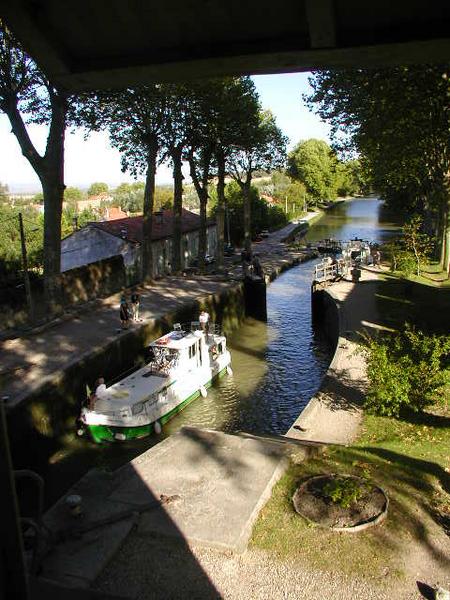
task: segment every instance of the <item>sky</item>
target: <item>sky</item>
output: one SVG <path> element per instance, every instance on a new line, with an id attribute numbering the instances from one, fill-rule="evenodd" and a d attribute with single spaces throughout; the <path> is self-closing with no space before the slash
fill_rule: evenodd
<path id="1" fill-rule="evenodd" d="M 293 147 L 299 140 L 313 137 L 329 141 L 329 128 L 305 107 L 302 98 L 302 94 L 309 91 L 308 73 L 267 75 L 253 77 L 263 108 L 269 109 L 275 114 L 278 125 L 290 140 L 289 148 Z M 74 133 L 67 132 L 65 147 L 65 182 L 67 186 L 74 186 L 86 189 L 93 182 L 102 181 L 113 187 L 120 183 L 134 181 L 130 175 L 121 172 L 119 152 L 110 146 L 106 132 L 92 134 L 86 141 L 82 130 Z M 9 122 L 5 115 L 0 115 L 0 182 L 8 185 L 11 193 L 36 193 L 40 191 L 40 183 L 29 163 L 21 154 L 17 140 L 11 132 Z M 43 126 L 28 126 L 29 133 L 39 152 L 44 152 L 47 133 L 47 128 Z M 164 165 L 158 169 L 157 184 L 172 183 L 171 172 L 168 166 Z"/>

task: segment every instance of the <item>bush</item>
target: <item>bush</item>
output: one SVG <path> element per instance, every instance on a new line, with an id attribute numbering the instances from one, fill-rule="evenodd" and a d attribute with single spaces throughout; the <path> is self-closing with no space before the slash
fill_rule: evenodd
<path id="1" fill-rule="evenodd" d="M 445 374 L 443 370 L 448 364 L 450 349 L 450 336 L 427 335 L 406 324 L 403 332 L 380 336 L 376 338 L 366 338 L 367 375 L 369 380 L 369 387 L 365 402 L 365 409 L 374 414 L 388 416 L 398 416 L 402 407 L 408 407 L 414 411 L 420 411 L 439 400 L 439 392 L 445 384 Z"/>
<path id="2" fill-rule="evenodd" d="M 406 251 L 402 251 L 398 254 L 397 263 L 397 267 L 398 269 L 404 277 L 410 277 L 416 273 L 417 266 L 416 261 L 414 255 L 410 252 Z"/>
<path id="3" fill-rule="evenodd" d="M 350 508 L 353 504 L 359 500 L 362 494 L 361 484 L 356 479 L 345 477 L 337 477 L 325 485 L 323 490 L 325 497 L 329 498 L 334 504 L 337 504 L 343 508 Z"/>

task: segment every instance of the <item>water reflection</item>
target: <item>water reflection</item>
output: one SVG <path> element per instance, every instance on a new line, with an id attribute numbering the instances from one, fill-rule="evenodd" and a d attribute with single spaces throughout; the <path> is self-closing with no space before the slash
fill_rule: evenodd
<path id="1" fill-rule="evenodd" d="M 392 216 L 384 207 L 383 203 L 376 198 L 368 198 L 341 203 L 323 217 L 308 233 L 305 241 L 312 242 L 329 237 L 344 240 L 359 237 L 374 242 L 381 242 L 398 233 L 399 223 L 392 220 Z"/>
<path id="2" fill-rule="evenodd" d="M 310 262 L 299 266 L 285 273 L 268 288 L 267 298 L 268 306 L 268 320 L 267 324 L 248 319 L 228 340 L 232 354 L 234 377 L 226 377 L 210 390 L 206 399 L 200 399 L 192 404 L 175 419 L 166 426 L 166 432 L 174 432 L 184 424 L 221 429 L 225 431 L 240 431 L 270 433 L 284 433 L 318 388 L 330 360 L 330 349 L 325 339 L 313 331 L 311 320 L 310 285 L 314 264 Z"/>

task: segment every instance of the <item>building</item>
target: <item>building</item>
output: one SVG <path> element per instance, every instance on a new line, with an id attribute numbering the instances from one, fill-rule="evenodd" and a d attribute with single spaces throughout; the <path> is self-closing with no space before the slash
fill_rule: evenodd
<path id="1" fill-rule="evenodd" d="M 105 207 L 104 211 L 103 212 L 103 219 L 101 219 L 105 221 L 109 221 L 127 218 L 129 215 L 123 211 L 122 211 L 120 207 L 116 207 L 112 206 L 110 207 Z"/>
<path id="2" fill-rule="evenodd" d="M 114 256 L 121 254 L 130 279 L 139 272 L 142 237 L 143 216 L 136 216 L 92 223 L 74 232 L 62 240 L 61 257 L 61 268 L 62 272 Z M 162 275 L 170 273 L 172 245 L 173 210 L 164 210 L 154 214 L 153 225 L 153 265 L 155 275 Z M 182 267 L 186 268 L 198 254 L 198 245 L 200 221 L 199 216 L 183 208 L 182 219 Z M 214 255 L 216 246 L 216 226 L 214 221 L 209 220 L 207 226 L 207 253 Z"/>
<path id="3" fill-rule="evenodd" d="M 268 206 L 278 206 L 282 205 L 282 201 L 281 201 L 274 197 L 267 194 L 260 194 L 260 197 L 265 201 Z"/>

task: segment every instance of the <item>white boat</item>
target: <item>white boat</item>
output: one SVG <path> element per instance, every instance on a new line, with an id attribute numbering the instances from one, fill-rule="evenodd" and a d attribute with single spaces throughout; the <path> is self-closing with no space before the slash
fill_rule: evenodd
<path id="1" fill-rule="evenodd" d="M 349 264 L 357 263 L 368 264 L 371 254 L 371 250 L 369 242 L 360 238 L 355 237 L 355 238 L 349 241 L 342 243 L 342 255 L 345 261 Z"/>
<path id="2" fill-rule="evenodd" d="M 227 348 L 225 336 L 220 333 L 214 324 L 209 324 L 208 332 L 202 330 L 197 322 L 192 322 L 187 326 L 175 325 L 174 330 L 151 343 L 149 347 L 151 358 L 150 362 L 107 388 L 101 396 L 82 409 L 80 419 L 82 428 L 87 431 L 95 442 L 118 440 L 122 441 L 135 438 L 145 437 L 155 431 L 159 432 L 162 425 L 200 395 L 206 396 L 206 389 L 215 378 L 226 372 L 231 373 L 231 355 Z"/>

